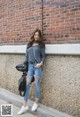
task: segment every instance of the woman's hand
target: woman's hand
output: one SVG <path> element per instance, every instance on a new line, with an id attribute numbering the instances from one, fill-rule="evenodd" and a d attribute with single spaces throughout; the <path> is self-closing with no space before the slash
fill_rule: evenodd
<path id="1" fill-rule="evenodd" d="M 35 67 L 38 68 L 40 68 L 42 64 L 41 63 L 37 63 Z"/>

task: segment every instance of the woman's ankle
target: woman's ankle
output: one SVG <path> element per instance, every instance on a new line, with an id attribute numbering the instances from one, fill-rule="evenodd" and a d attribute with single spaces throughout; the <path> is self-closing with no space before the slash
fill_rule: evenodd
<path id="1" fill-rule="evenodd" d="M 35 100 L 35 103 L 38 104 L 39 104 L 39 100 Z"/>
<path id="2" fill-rule="evenodd" d="M 24 102 L 23 106 L 25 107 L 28 106 L 27 102 Z"/>

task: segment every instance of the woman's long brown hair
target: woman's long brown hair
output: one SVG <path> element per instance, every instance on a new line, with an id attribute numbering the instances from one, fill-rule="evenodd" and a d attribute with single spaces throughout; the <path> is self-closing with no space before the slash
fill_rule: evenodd
<path id="1" fill-rule="evenodd" d="M 28 44 L 28 45 L 30 48 L 33 44 L 35 40 L 34 37 L 35 33 L 38 32 L 39 34 L 40 39 L 39 40 L 38 42 L 40 46 L 45 47 L 45 44 L 42 40 L 42 34 L 40 29 L 36 29 L 32 34 L 32 35 Z"/>

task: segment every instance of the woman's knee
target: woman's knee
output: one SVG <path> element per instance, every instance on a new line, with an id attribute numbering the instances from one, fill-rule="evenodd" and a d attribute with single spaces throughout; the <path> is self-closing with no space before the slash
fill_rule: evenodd
<path id="1" fill-rule="evenodd" d="M 37 78 L 35 78 L 35 85 L 37 85 L 38 84 L 40 80 Z"/>
<path id="2" fill-rule="evenodd" d="M 31 80 L 31 78 L 26 78 L 26 83 L 27 85 L 30 84 Z"/>

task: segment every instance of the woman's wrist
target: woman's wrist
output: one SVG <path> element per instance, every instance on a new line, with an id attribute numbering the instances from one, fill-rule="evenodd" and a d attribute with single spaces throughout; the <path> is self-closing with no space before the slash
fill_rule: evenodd
<path id="1" fill-rule="evenodd" d="M 40 63 L 41 67 L 43 64 L 42 60 Z"/>

